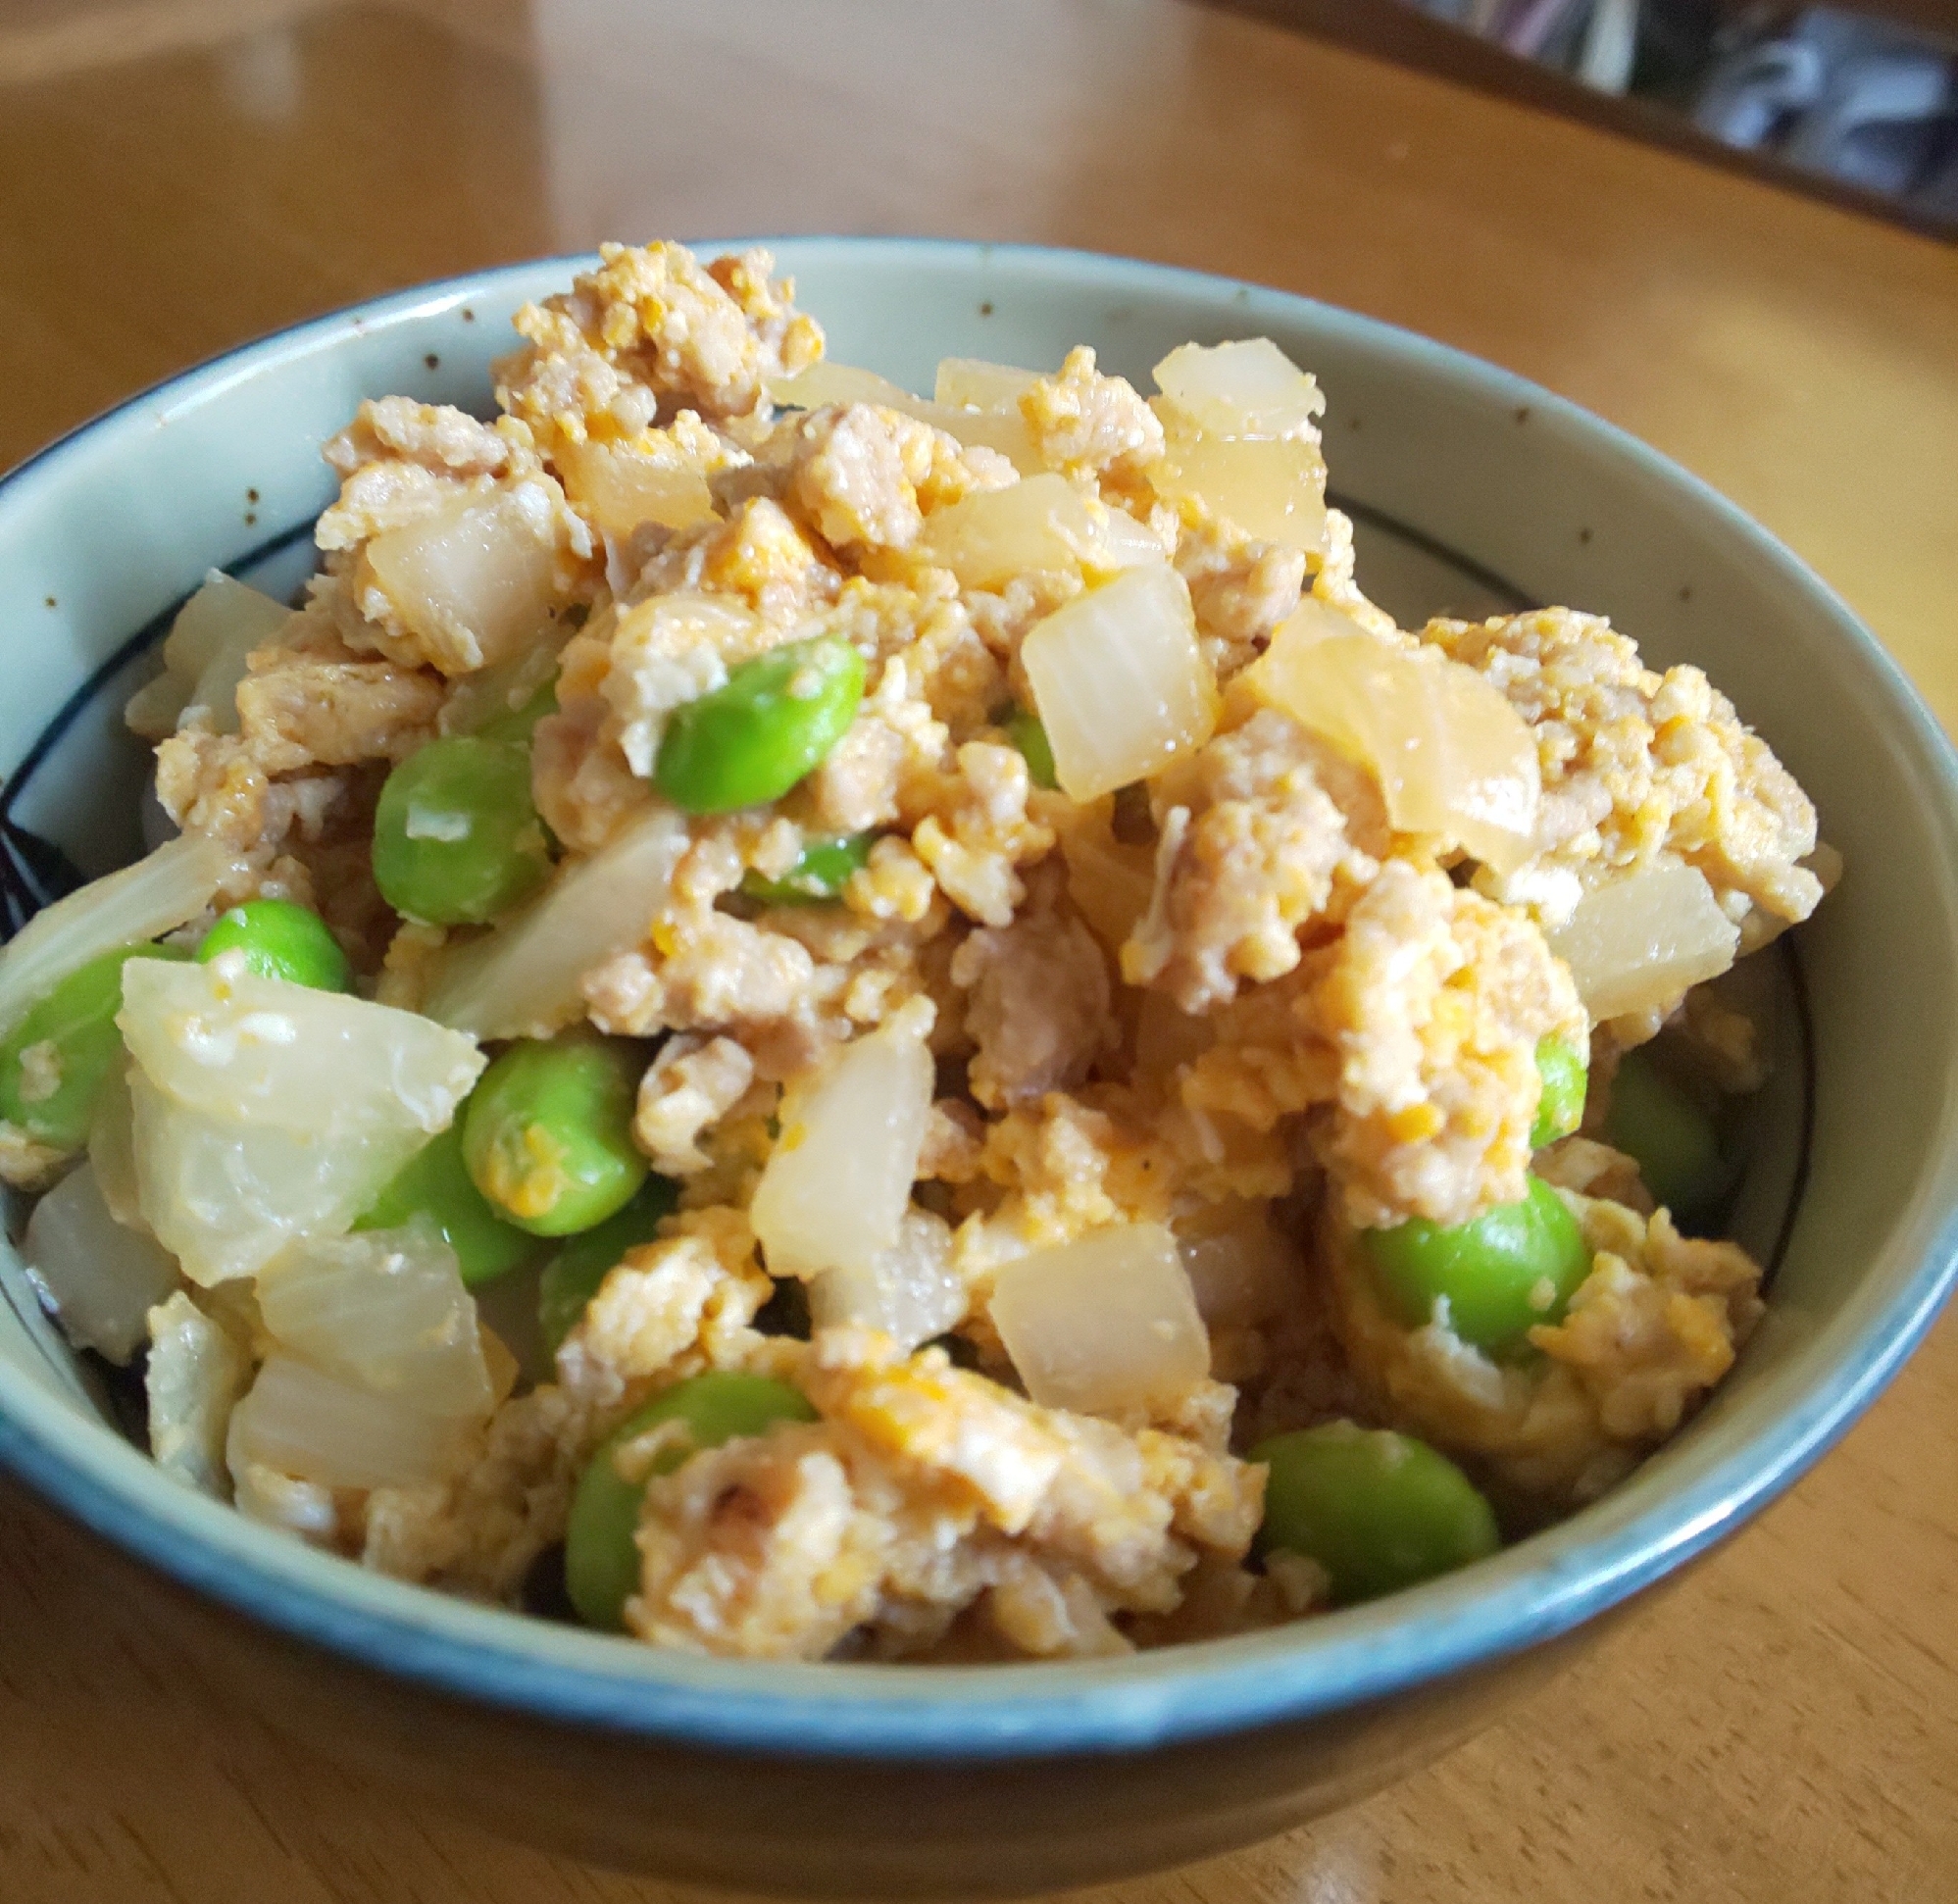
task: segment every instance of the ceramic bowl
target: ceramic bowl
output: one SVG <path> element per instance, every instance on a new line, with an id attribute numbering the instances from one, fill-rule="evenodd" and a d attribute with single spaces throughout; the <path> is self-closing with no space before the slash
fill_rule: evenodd
<path id="1" fill-rule="evenodd" d="M 101 1565 L 138 1569 L 157 1618 L 183 1629 L 211 1674 L 318 1747 L 527 1840 L 683 1880 L 851 1897 L 1031 1891 L 1169 1864 L 1257 1838 L 1340 1804 L 1459 1739 L 1625 1606 L 1745 1521 L 1816 1460 L 1882 1389 L 1931 1321 L 1955 1270 L 1958 777 L 1939 730 L 1867 631 L 1790 553 L 1679 468 L 1543 390 L 1421 338 L 1298 298 L 1218 278 L 1093 256 L 954 243 L 808 239 L 777 247 L 839 357 L 924 388 L 944 353 L 1050 366 L 1079 339 L 1134 378 L 1180 342 L 1267 333 L 1323 379 L 1335 494 L 1361 525 L 1361 580 L 1401 617 L 1562 601 L 1609 613 L 1658 662 L 1701 662 L 1812 792 L 1849 874 L 1798 941 L 1809 1043 L 1783 1066 L 1740 1216 L 1748 1241 L 1779 1253 L 1769 1316 L 1731 1378 L 1685 1431 L 1602 1502 L 1489 1561 L 1393 1599 L 1253 1636 L 1083 1664 L 967 1669 L 761 1665 L 689 1658 L 438 1596 L 324 1556 L 169 1482 L 104 1417 L 96 1390 L 38 1313 L 11 1255 L 0 1256 L 0 1460 L 103 1539 Z M 127 403 L 44 453 L 0 484 L 0 742 L 11 904 L 25 905 L 62 860 L 94 875 L 134 853 L 143 760 L 116 720 L 172 610 L 212 564 L 281 591 L 307 572 L 309 524 L 333 491 L 317 448 L 363 397 L 395 391 L 480 408 L 515 307 L 568 282 L 571 261 L 499 270 L 384 299 L 246 347 Z"/>

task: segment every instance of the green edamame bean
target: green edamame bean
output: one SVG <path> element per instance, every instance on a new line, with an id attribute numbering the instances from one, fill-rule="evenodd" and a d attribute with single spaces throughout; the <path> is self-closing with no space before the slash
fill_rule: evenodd
<path id="1" fill-rule="evenodd" d="M 1494 1552 L 1501 1543 L 1491 1506 L 1454 1464 L 1418 1439 L 1384 1429 L 1370 1430 L 1342 1420 L 1272 1437 L 1250 1451 L 1249 1460 L 1270 1465 L 1260 1550 L 1296 1552 L 1318 1562 L 1330 1577 L 1334 1604 L 1350 1604 L 1410 1586 Z"/>
<path id="2" fill-rule="evenodd" d="M 537 723 L 558 711 L 556 677 L 539 686 L 523 706 L 493 718 L 477 730 L 477 738 L 527 748 L 531 744 Z"/>
<path id="3" fill-rule="evenodd" d="M 744 877 L 740 889 L 747 897 L 767 905 L 813 904 L 836 899 L 852 875 L 866 865 L 876 834 L 866 832 L 854 835 L 809 841 L 794 868 L 779 879 L 771 880 L 752 871 Z"/>
<path id="4" fill-rule="evenodd" d="M 427 925 L 484 924 L 531 895 L 548 877 L 550 863 L 546 835 L 531 799 L 529 756 L 523 748 L 479 737 L 462 736 L 432 740 L 394 768 L 385 782 L 376 812 L 372 864 L 381 896 L 401 915 Z"/>
<path id="5" fill-rule="evenodd" d="M 345 992 L 351 983 L 347 958 L 332 933 L 318 914 L 287 900 L 259 898 L 229 909 L 214 924 L 197 950 L 197 960 L 208 964 L 226 951 L 240 951 L 248 970 L 264 977 L 286 980 L 329 992 Z"/>
<path id="6" fill-rule="evenodd" d="M 1057 789 L 1058 782 L 1051 745 L 1043 724 L 1035 714 L 1016 707 L 1001 724 L 1010 741 L 1025 759 L 1032 784 L 1047 790 Z"/>
<path id="7" fill-rule="evenodd" d="M 1437 1299 L 1446 1299 L 1450 1326 L 1461 1339 L 1498 1356 L 1524 1349 L 1530 1327 L 1559 1321 L 1571 1295 L 1590 1272 L 1592 1257 L 1574 1217 L 1550 1185 L 1531 1175 L 1524 1200 L 1488 1210 L 1466 1224 L 1444 1228 L 1418 1218 L 1392 1228 L 1362 1231 L 1362 1241 L 1386 1307 L 1408 1328 L 1425 1327 L 1432 1318 Z"/>
<path id="8" fill-rule="evenodd" d="M 553 1355 L 578 1320 L 607 1275 L 628 1250 L 653 1239 L 660 1222 L 678 1206 L 678 1188 L 669 1178 L 651 1174 L 628 1203 L 608 1219 L 566 1242 L 540 1272 L 538 1295 L 539 1323 L 545 1344 Z"/>
<path id="9" fill-rule="evenodd" d="M 1533 1057 L 1543 1084 L 1530 1139 L 1532 1151 L 1575 1132 L 1582 1121 L 1587 1086 L 1587 1056 L 1569 1041 L 1556 1035 L 1540 1039 Z"/>
<path id="10" fill-rule="evenodd" d="M 737 1437 L 758 1435 L 778 1421 L 815 1421 L 816 1413 L 799 1390 L 764 1377 L 715 1372 L 681 1381 L 631 1416 L 596 1452 L 577 1483 L 569 1517 L 565 1552 L 566 1586 L 574 1608 L 590 1627 L 620 1630 L 626 1602 L 638 1590 L 640 1571 L 634 1536 L 647 1481 L 679 1467 L 689 1455 Z M 668 1421 L 683 1424 L 687 1437 L 662 1449 L 639 1479 L 621 1476 L 614 1458 L 624 1445 Z"/>
<path id="11" fill-rule="evenodd" d="M 632 1142 L 631 1124 L 643 1057 L 629 1042 L 574 1032 L 549 1041 L 519 1040 L 489 1065 L 464 1109 L 463 1149 L 470 1176 L 498 1215 L 534 1234 L 559 1237 L 591 1228 L 627 1204 L 644 1180 L 651 1167 Z"/>
<path id="12" fill-rule="evenodd" d="M 1604 1140 L 1636 1160 L 1643 1182 L 1656 1200 L 1680 1218 L 1701 1213 L 1718 1200 L 1726 1186 L 1728 1174 L 1713 1122 L 1687 1094 L 1662 1073 L 1643 1052 L 1633 1051 L 1622 1057 L 1613 1080 L 1610 1106 L 1604 1125 Z"/>
<path id="13" fill-rule="evenodd" d="M 125 1050 L 115 1019 L 122 1005 L 122 970 L 130 959 L 146 957 L 179 961 L 189 956 L 176 946 L 144 944 L 104 953 L 68 974 L 32 1007 L 0 1047 L 0 1119 L 37 1141 L 62 1151 L 77 1148 L 87 1140 L 100 1088 Z"/>
<path id="14" fill-rule="evenodd" d="M 865 678 L 864 660 L 848 642 L 827 636 L 780 646 L 735 668 L 722 686 L 676 710 L 670 718 L 655 764 L 655 781 L 670 800 L 689 813 L 719 813 L 771 802 L 788 791 L 820 763 L 848 729 L 861 700 Z"/>
<path id="15" fill-rule="evenodd" d="M 534 1236 L 502 1220 L 475 1184 L 464 1160 L 462 1120 L 460 1116 L 392 1178 L 374 1205 L 355 1223 L 355 1229 L 389 1229 L 403 1227 L 419 1215 L 431 1221 L 455 1252 L 464 1283 L 474 1288 L 491 1281 L 535 1256 L 539 1246 Z"/>

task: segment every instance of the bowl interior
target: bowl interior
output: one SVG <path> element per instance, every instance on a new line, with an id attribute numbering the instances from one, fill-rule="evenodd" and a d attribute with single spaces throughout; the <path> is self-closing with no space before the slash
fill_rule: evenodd
<path id="1" fill-rule="evenodd" d="M 1768 1320 L 1703 1415 L 1607 1500 L 1495 1559 L 1402 1597 L 1283 1631 L 1114 1662 L 1011 1669 L 744 1668 L 674 1657 L 426 1594 L 312 1552 L 170 1484 L 116 1431 L 106 1398 L 41 1316 L 10 1247 L 0 1251 L 0 1455 L 90 1524 L 178 1576 L 292 1630 L 477 1695 L 631 1728 L 822 1751 L 986 1753 L 1138 1743 L 1331 1706 L 1560 1631 L 1672 1568 L 1795 1477 L 1866 1404 L 1923 1330 L 1952 1277 L 1953 1019 L 1958 997 L 1958 857 L 1952 758 L 1935 727 L 1865 631 L 1794 558 L 1683 472 L 1549 394 L 1441 347 L 1305 300 L 1187 273 L 1075 254 L 907 241 L 790 240 L 777 248 L 838 357 L 926 390 L 942 354 L 1050 367 L 1077 341 L 1133 379 L 1180 342 L 1267 334 L 1322 378 L 1332 490 L 1357 523 L 1361 582 L 1404 623 L 1555 601 L 1607 613 L 1658 664 L 1702 664 L 1812 793 L 1849 874 L 1799 940 L 1816 1088 L 1808 1106 L 1795 1046 L 1760 1111 L 1756 1165 L 1737 1217 L 1742 1239 L 1766 1255 L 1794 1201 Z M 6 901 L 17 916 L 68 868 L 93 876 L 136 852 L 143 758 L 118 718 L 176 606 L 213 564 L 282 594 L 311 569 L 310 523 L 333 492 L 317 448 L 363 397 L 394 391 L 482 410 L 513 309 L 569 281 L 564 261 L 509 269 L 383 301 L 249 347 L 127 404 L 0 484 L 0 599 L 10 691 L 0 705 Z"/>

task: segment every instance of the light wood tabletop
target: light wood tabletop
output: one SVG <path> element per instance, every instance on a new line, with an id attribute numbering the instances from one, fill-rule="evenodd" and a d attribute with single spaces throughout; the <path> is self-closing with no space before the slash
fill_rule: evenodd
<path id="1" fill-rule="evenodd" d="M 1406 325 L 1539 379 L 1679 458 L 1785 538 L 1865 615 L 1947 722 L 1958 715 L 1958 249 L 1239 18 L 1166 0 L 417 0 L 344 7 L 316 0 L 8 0 L 0 31 L 0 464 L 137 387 L 259 331 L 411 281 L 621 236 L 817 230 L 925 232 L 1067 244 L 1205 268 L 1304 292 Z M 1812 1477 L 1585 1662 L 1441 1764 L 1313 1829 L 1195 1870 L 1108 1891 L 1104 1904 L 1389 1904 L 1565 1897 L 1794 1903 L 1958 1900 L 1958 1321 L 1947 1318 L 1888 1394 Z M 53 1516 L 9 1484 L 0 1489 L 0 1898 L 14 1904 L 666 1904 L 668 1889 L 506 1846 L 321 1767 L 262 1724 L 224 1709 Z"/>

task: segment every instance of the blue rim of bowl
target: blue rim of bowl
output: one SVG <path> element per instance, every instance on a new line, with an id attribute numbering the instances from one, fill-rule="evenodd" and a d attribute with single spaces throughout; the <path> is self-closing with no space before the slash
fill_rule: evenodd
<path id="1" fill-rule="evenodd" d="M 1684 1483 L 1642 1506 L 1637 1477 L 1571 1519 L 1476 1566 L 1385 1600 L 1280 1628 L 1106 1661 L 968 1668 L 728 1662 L 668 1652 L 460 1601 L 331 1561 L 189 1490 L 163 1486 L 148 1460 L 106 1428 L 77 1434 L 73 1405 L 9 1371 L 0 1371 L 0 1462 L 95 1531 L 184 1585 L 278 1631 L 429 1689 L 573 1726 L 748 1754 L 953 1761 L 1125 1752 L 1310 1717 L 1388 1697 L 1557 1637 L 1682 1567 L 1794 1482 L 1849 1428 L 1916 1347 L 1958 1277 L 1958 1191 L 1947 1181 L 1933 1199 L 1921 1184 L 1889 1247 L 1912 1265 L 1886 1299 L 1862 1289 L 1751 1398 L 1759 1423 L 1723 1456 L 1693 1460 L 1680 1442 L 1653 1459 L 1689 1467 Z M 1596 448 L 1679 492 L 1829 611 L 1850 655 L 1883 695 L 1939 791 L 1944 849 L 1958 866 L 1958 758 L 1893 660 L 1808 567 L 1716 491 L 1632 437 L 1551 392 L 1450 347 L 1310 299 L 1174 267 L 1043 247 L 934 239 L 798 238 L 715 241 L 719 247 L 769 244 L 793 271 L 797 252 L 885 255 L 895 250 L 1069 275 L 1075 286 L 1146 284 L 1213 298 L 1221 284 L 1245 293 L 1247 321 L 1260 305 L 1354 334 L 1508 404 L 1527 403 L 1589 434 Z M 588 253 L 467 274 L 311 320 L 214 358 L 128 400 L 46 447 L 0 480 L 0 495 L 86 435 L 166 391 L 189 398 L 302 347 L 379 324 L 432 317 L 544 268 L 582 269 Z"/>

